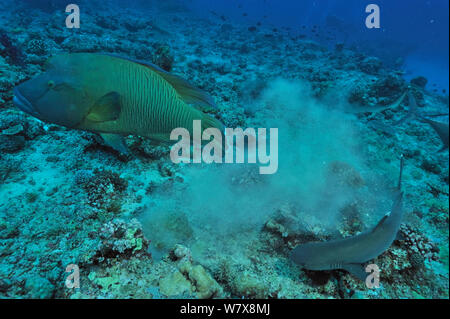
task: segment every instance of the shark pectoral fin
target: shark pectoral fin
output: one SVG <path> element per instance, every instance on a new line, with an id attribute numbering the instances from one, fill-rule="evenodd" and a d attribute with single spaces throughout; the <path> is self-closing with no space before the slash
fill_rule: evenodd
<path id="1" fill-rule="evenodd" d="M 101 133 L 100 134 L 106 144 L 111 147 L 115 150 L 119 152 L 127 155 L 130 153 L 128 148 L 123 137 L 117 134 Z"/>
<path id="2" fill-rule="evenodd" d="M 121 110 L 121 106 L 120 97 L 119 93 L 115 92 L 109 92 L 96 101 L 94 105 L 91 109 L 86 118 L 87 119 L 94 122 L 103 122 L 115 120 L 119 117 Z"/>
<path id="3" fill-rule="evenodd" d="M 389 213 L 384 216 L 382 218 L 372 230 L 372 232 L 376 230 L 380 227 L 382 226 L 385 221 L 390 215 L 390 213 Z"/>
<path id="4" fill-rule="evenodd" d="M 406 239 L 402 232 L 398 231 L 396 235 L 396 236 L 395 240 L 400 241 L 404 241 Z"/>
<path id="5" fill-rule="evenodd" d="M 346 264 L 342 265 L 342 269 L 346 270 L 347 271 L 354 276 L 359 279 L 363 281 L 365 281 L 367 277 L 369 274 L 365 272 L 365 269 L 363 264 L 352 263 L 350 264 Z"/>

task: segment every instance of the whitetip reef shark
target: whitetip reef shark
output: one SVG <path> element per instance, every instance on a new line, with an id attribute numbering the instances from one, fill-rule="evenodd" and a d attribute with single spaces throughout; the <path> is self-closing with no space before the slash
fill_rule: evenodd
<path id="1" fill-rule="evenodd" d="M 348 109 L 344 111 L 347 113 L 353 114 L 368 113 L 379 113 L 385 111 L 389 109 L 396 109 L 401 103 L 406 95 L 405 91 L 396 101 L 389 105 L 383 105 L 367 106 L 359 105 L 355 106 L 353 105 Z"/>
<path id="2" fill-rule="evenodd" d="M 403 118 L 395 123 L 395 125 L 402 124 L 409 121 L 409 120 L 416 119 L 427 124 L 437 133 L 441 140 L 443 144 L 442 148 L 438 152 L 443 151 L 449 148 L 449 125 L 446 123 L 435 121 L 425 117 L 419 114 L 417 110 L 418 109 L 416 101 L 414 97 L 410 91 L 408 91 L 409 107 L 409 111 L 407 115 Z M 431 117 L 436 116 L 447 115 L 449 114 L 439 114 L 435 115 L 425 115 Z"/>
<path id="3" fill-rule="evenodd" d="M 391 211 L 382 218 L 375 227 L 360 234 L 342 239 L 323 242 L 314 242 L 299 245 L 292 250 L 290 258 L 304 269 L 311 270 L 327 270 L 342 269 L 347 271 L 359 279 L 364 280 L 370 274 L 365 271 L 364 264 L 380 255 L 389 248 L 397 236 L 403 213 L 403 193 L 401 190 L 401 184 L 403 168 L 403 157 L 401 155 L 399 179 Z"/>

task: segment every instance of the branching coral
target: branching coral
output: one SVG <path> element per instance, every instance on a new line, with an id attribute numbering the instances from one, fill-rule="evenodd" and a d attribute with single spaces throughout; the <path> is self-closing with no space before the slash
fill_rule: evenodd
<path id="1" fill-rule="evenodd" d="M 423 260 L 433 260 L 437 261 L 439 258 L 439 250 L 437 246 L 431 241 L 427 238 L 420 234 L 418 230 L 407 224 L 402 224 L 400 228 L 400 232 L 402 236 L 406 246 L 408 247 L 410 258 L 416 265 L 420 258 L 423 264 Z"/>

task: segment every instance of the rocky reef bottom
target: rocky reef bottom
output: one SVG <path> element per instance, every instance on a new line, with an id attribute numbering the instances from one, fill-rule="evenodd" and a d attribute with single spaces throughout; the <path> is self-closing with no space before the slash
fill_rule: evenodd
<path id="1" fill-rule="evenodd" d="M 428 125 L 414 120 L 400 125 L 395 124 L 409 112 L 406 100 L 396 107 L 377 111 L 357 109 L 390 105 L 410 87 L 421 114 L 448 113 L 448 96 L 427 90 L 423 80 L 405 81 L 400 70 L 384 66 L 382 61 L 341 45 L 331 49 L 313 41 L 265 26 L 233 25 L 214 16 L 202 20 L 180 11 L 156 11 L 149 15 L 130 8 L 125 16 L 112 9 L 85 15 L 79 32 L 59 27 L 62 15 L 36 11 L 32 25 L 26 28 L 21 13 L 10 8 L 0 10 L 1 29 L 0 62 L 0 298 L 416 298 L 449 298 L 449 179 L 448 150 L 438 152 L 443 143 Z M 212 95 L 219 108 L 207 111 L 229 127 L 279 128 L 279 166 L 276 175 L 260 175 L 257 165 L 232 164 L 173 164 L 167 147 L 137 136 L 125 137 L 132 156 L 119 154 L 104 144 L 97 134 L 73 130 L 40 121 L 16 109 L 12 103 L 12 87 L 42 71 L 46 59 L 60 52 L 106 52 L 150 61 L 188 80 Z M 380 268 L 380 288 L 372 289 L 343 270 L 321 271 L 303 270 L 288 258 L 290 251 L 299 244 L 351 236 L 375 226 L 392 206 L 392 191 L 397 184 L 400 154 L 406 159 L 403 177 L 404 215 L 399 237 L 389 249 L 372 261 Z M 67 267 L 79 270 L 79 288 L 67 288 L 66 283 Z M 447 123 L 448 116 L 436 119 Z"/>

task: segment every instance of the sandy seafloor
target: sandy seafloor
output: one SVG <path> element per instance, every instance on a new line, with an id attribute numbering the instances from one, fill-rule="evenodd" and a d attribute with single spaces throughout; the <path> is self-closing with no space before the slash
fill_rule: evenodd
<path id="1" fill-rule="evenodd" d="M 0 3 L 1 34 L 0 59 L 0 298 L 448 298 L 449 262 L 448 257 L 449 187 L 448 149 L 440 153 L 441 142 L 435 132 L 424 123 L 413 121 L 396 127 L 392 124 L 407 113 L 407 99 L 397 108 L 378 113 L 349 114 L 346 110 L 352 105 L 387 105 L 401 95 L 409 84 L 403 80 L 401 70 L 385 68 L 382 61 L 345 48 L 327 49 L 309 39 L 290 36 L 287 31 L 258 26 L 230 24 L 213 15 L 207 19 L 197 19 L 177 7 L 155 8 L 152 14 L 129 10 L 103 10 L 93 15 L 86 8 L 79 31 L 63 28 L 64 12 L 49 13 L 17 7 L 9 0 Z M 46 58 L 60 52 L 112 52 L 124 56 L 154 62 L 212 94 L 219 108 L 210 111 L 228 127 L 280 127 L 280 167 L 276 175 L 259 176 L 256 165 L 175 165 L 168 158 L 168 148 L 139 137 L 126 137 L 133 156 L 119 155 L 92 133 L 71 130 L 42 122 L 21 112 L 12 105 L 12 87 L 42 71 Z M 392 204 L 391 190 L 397 181 L 400 153 L 405 155 L 403 236 L 374 261 L 381 268 L 381 288 L 372 289 L 342 270 L 315 272 L 302 270 L 288 259 L 289 251 L 299 243 L 352 235 L 375 225 Z M 426 90 L 416 81 L 412 89 L 423 114 L 448 112 L 448 96 Z M 80 267 L 80 289 L 68 289 L 64 284 L 69 263 Z"/>

